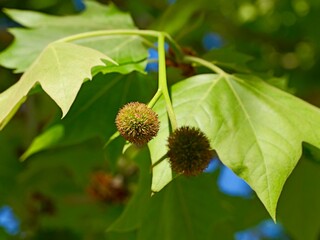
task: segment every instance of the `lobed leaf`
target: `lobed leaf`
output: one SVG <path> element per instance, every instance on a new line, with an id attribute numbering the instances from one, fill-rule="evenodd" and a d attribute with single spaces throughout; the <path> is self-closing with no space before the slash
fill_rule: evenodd
<path id="1" fill-rule="evenodd" d="M 192 178 L 181 177 L 174 180 L 160 192 L 155 194 L 151 199 L 150 203 L 146 205 L 147 209 L 141 225 L 137 230 L 137 235 L 139 240 L 155 239 L 156 240 L 164 239 L 169 240 L 181 239 L 188 240 L 199 239 L 203 240 L 216 239 L 232 239 L 234 232 L 241 229 L 251 226 L 264 217 L 263 210 L 257 199 L 246 200 L 237 198 L 227 197 L 220 193 L 217 188 L 213 186 L 216 181 L 215 175 L 211 174 L 204 174 L 204 175 Z M 220 226 L 228 226 L 227 229 Z M 135 217 L 132 214 L 131 219 Z"/>
<path id="2" fill-rule="evenodd" d="M 91 78 L 91 68 L 98 65 L 103 65 L 102 59 L 115 63 L 114 61 L 105 55 L 93 49 L 69 43 L 54 43 L 49 45 L 39 56 L 29 69 L 25 72 L 19 81 L 0 95 L 0 106 L 2 106 L 0 110 L 0 127 L 3 128 L 5 123 L 8 121 L 7 116 L 11 116 L 13 111 L 15 111 L 21 102 L 21 99 L 25 98 L 30 90 L 38 83 L 42 86 L 43 90 L 55 101 L 62 111 L 62 116 L 65 116 L 73 102 L 85 78 Z"/>
<path id="3" fill-rule="evenodd" d="M 34 153 L 59 145 L 60 146 L 72 145 L 97 136 L 103 139 L 109 139 L 116 130 L 115 121 L 116 115 L 119 109 L 126 103 L 132 101 L 146 102 L 152 97 L 152 93 L 156 90 L 156 81 L 153 81 L 152 77 L 134 73 L 127 75 L 122 75 L 113 73 L 106 75 L 99 74 L 95 76 L 93 81 L 89 81 L 84 84 L 79 93 L 67 116 L 61 120 L 59 119 L 34 139 L 32 143 L 20 159 L 24 160 Z M 136 89 L 133 91 L 130 89 Z"/>
<path id="4" fill-rule="evenodd" d="M 28 28 L 20 28 L 8 29 L 14 35 L 15 39 L 12 45 L 0 54 L 0 64 L 8 68 L 13 68 L 17 72 L 24 72 L 32 63 L 47 45 L 59 39 L 72 35 L 85 32 L 98 30 L 119 29 L 131 29 L 135 28 L 134 24 L 129 14 L 122 13 L 113 6 L 108 7 L 95 2 L 87 2 L 86 10 L 79 14 L 70 16 L 53 16 L 32 11 L 7 9 L 4 12 L 14 20 Z M 138 37 L 126 36 L 111 36 L 107 37 L 94 37 L 89 39 L 78 41 L 77 43 L 96 49 L 115 59 L 119 64 L 131 62 L 138 62 L 147 58 L 147 52 L 142 43 L 142 39 Z"/>
<path id="5" fill-rule="evenodd" d="M 69 45 L 57 44 L 56 40 L 72 35 L 88 31 L 114 29 L 130 29 L 135 28 L 132 20 L 129 15 L 121 12 L 113 6 L 109 7 L 88 1 L 86 10 L 78 15 L 68 16 L 52 16 L 38 12 L 17 10 L 4 10 L 10 17 L 27 28 L 17 28 L 9 30 L 15 37 L 13 44 L 0 54 L 0 64 L 6 67 L 16 69 L 15 72 L 26 72 L 18 82 L 0 95 L 0 104 L 6 106 L 0 110 L 0 130 L 6 125 L 20 106 L 26 99 L 30 90 L 39 82 L 42 87 L 61 108 L 64 117 L 72 104 L 85 78 L 90 78 L 100 72 L 105 73 L 118 72 L 122 74 L 127 74 L 133 71 L 144 72 L 148 51 L 142 43 L 142 38 L 135 36 L 123 36 L 119 35 L 91 37 L 74 41 L 77 45 L 69 43 Z M 108 64 L 113 58 L 118 64 Z"/>
<path id="6" fill-rule="evenodd" d="M 222 162 L 230 168 L 253 188 L 273 219 L 275 219 L 277 202 L 284 184 L 286 180 L 296 165 L 301 155 L 302 142 L 304 141 L 320 148 L 320 113 L 319 109 L 254 77 L 243 75 L 225 75 L 205 74 L 192 77 L 176 84 L 172 89 L 172 101 L 179 125 L 189 125 L 198 127 L 208 135 L 212 146 L 217 152 Z M 159 160 L 160 156 L 165 154 L 166 142 L 168 135 L 168 123 L 163 98 L 154 106 L 159 115 L 161 126 L 158 136 L 149 144 L 153 163 Z M 152 181 L 159 181 L 152 185 L 154 191 L 158 191 L 171 180 L 171 171 L 168 167 L 160 170 L 154 167 L 153 173 L 157 178 Z"/>

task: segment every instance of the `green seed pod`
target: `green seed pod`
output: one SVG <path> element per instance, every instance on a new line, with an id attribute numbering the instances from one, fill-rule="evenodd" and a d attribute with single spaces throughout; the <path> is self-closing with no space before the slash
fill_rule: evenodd
<path id="1" fill-rule="evenodd" d="M 167 153 L 172 169 L 176 172 L 188 176 L 195 176 L 201 174 L 208 165 L 213 156 L 213 152 L 210 148 L 210 144 L 208 139 L 204 133 L 200 130 L 193 127 L 186 126 L 182 126 L 174 131 L 168 138 L 168 147 L 169 149 Z"/>
<path id="2" fill-rule="evenodd" d="M 119 132 L 126 140 L 137 145 L 143 145 L 150 141 L 154 137 L 156 136 L 159 130 L 159 124 L 158 115 L 151 109 L 146 105 L 142 103 L 136 102 L 132 102 L 125 105 L 118 113 L 116 119 L 116 125 Z"/>

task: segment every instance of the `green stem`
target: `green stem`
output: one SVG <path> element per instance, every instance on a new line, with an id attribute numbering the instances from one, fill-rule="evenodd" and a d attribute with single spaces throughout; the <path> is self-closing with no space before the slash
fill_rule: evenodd
<path id="1" fill-rule="evenodd" d="M 86 38 L 96 37 L 100 36 L 121 35 L 133 35 L 154 37 L 158 37 L 158 44 L 159 66 L 159 78 L 158 80 L 159 84 L 159 88 L 157 92 L 151 101 L 150 100 L 149 106 L 153 106 L 161 95 L 163 94 L 168 114 L 171 124 L 173 130 L 177 129 L 177 123 L 175 115 L 173 109 L 168 89 L 166 75 L 165 47 L 165 37 L 176 54 L 178 58 L 183 59 L 183 54 L 179 46 L 169 35 L 165 33 L 152 30 L 147 30 L 125 29 L 118 29 L 116 30 L 104 30 L 88 32 L 77 34 L 60 39 L 55 42 L 70 42 Z"/>
<path id="2" fill-rule="evenodd" d="M 148 104 L 148 107 L 151 108 L 153 107 L 162 94 L 162 92 L 160 88 L 159 87 L 156 93 L 153 97 Z"/>
<path id="3" fill-rule="evenodd" d="M 166 33 L 163 33 L 158 31 L 150 30 L 128 29 L 117 29 L 115 30 L 102 30 L 86 32 L 73 35 L 57 40 L 56 42 L 69 42 L 76 41 L 82 39 L 94 37 L 104 36 L 117 35 L 133 35 L 151 37 L 158 38 L 160 35 L 165 37 L 173 50 L 178 58 L 178 59 L 182 59 L 183 57 L 183 53 L 180 47 L 171 37 L 171 36 Z"/>
<path id="4" fill-rule="evenodd" d="M 166 71 L 165 49 L 165 36 L 164 34 L 160 34 L 158 38 L 158 49 L 159 67 L 158 80 L 159 84 L 158 84 L 161 91 L 164 97 L 166 104 L 167 111 L 173 131 L 177 128 L 177 123 L 170 97 L 167 84 Z"/>
<path id="5" fill-rule="evenodd" d="M 206 67 L 216 73 L 220 75 L 226 76 L 228 74 L 225 72 L 220 68 L 213 64 L 212 63 L 200 58 L 192 56 L 185 56 L 184 59 L 184 61 L 192 63 L 196 63 L 205 67 Z"/>
<path id="6" fill-rule="evenodd" d="M 70 42 L 86 38 L 114 35 L 136 35 L 143 36 L 158 37 L 160 34 L 160 32 L 151 30 L 145 30 L 127 29 L 118 29 L 114 30 L 103 30 L 87 32 L 77 34 L 60 39 L 55 42 Z"/>
<path id="7" fill-rule="evenodd" d="M 120 134 L 118 131 L 114 133 L 108 140 L 105 144 L 103 148 L 105 148 L 115 139 L 120 136 Z"/>
<path id="8" fill-rule="evenodd" d="M 180 44 L 177 44 L 169 34 L 165 33 L 163 33 L 171 48 L 174 52 L 176 54 L 176 58 L 179 60 L 182 60 L 184 58 L 184 54 L 182 50 L 179 45 Z"/>

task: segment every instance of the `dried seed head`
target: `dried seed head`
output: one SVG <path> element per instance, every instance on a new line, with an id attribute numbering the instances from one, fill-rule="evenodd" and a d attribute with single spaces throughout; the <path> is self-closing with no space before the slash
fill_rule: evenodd
<path id="1" fill-rule="evenodd" d="M 188 176 L 192 176 L 199 175 L 208 165 L 213 155 L 211 150 L 209 141 L 205 134 L 200 130 L 193 127 L 186 126 L 182 126 L 174 131 L 168 138 L 168 147 L 169 149 L 167 154 L 172 168 L 175 172 Z"/>
<path id="2" fill-rule="evenodd" d="M 92 173 L 91 177 L 90 182 L 87 188 L 87 192 L 95 199 L 102 202 L 111 203 L 123 203 L 127 200 L 129 196 L 129 192 L 128 187 L 125 183 L 122 175 L 118 175 L 114 176 L 109 173 L 102 171 L 99 171 Z"/>
<path id="3" fill-rule="evenodd" d="M 123 137 L 130 142 L 139 145 L 143 145 L 150 141 L 154 137 L 156 136 L 159 130 L 159 122 L 157 114 L 145 104 L 137 102 L 132 102 L 125 105 L 118 113 L 116 120 L 116 125 L 118 130 Z"/>

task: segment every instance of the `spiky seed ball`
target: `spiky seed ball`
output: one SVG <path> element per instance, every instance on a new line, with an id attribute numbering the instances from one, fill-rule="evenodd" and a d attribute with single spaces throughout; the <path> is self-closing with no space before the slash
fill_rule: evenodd
<path id="1" fill-rule="evenodd" d="M 151 109 L 146 105 L 142 103 L 136 102 L 132 102 L 125 105 L 118 113 L 116 119 L 116 125 L 119 132 L 126 140 L 137 145 L 143 145 L 150 141 L 154 137 L 156 136 L 159 130 L 159 124 L 158 115 Z"/>
<path id="2" fill-rule="evenodd" d="M 176 172 L 188 176 L 195 176 L 201 174 L 208 165 L 213 155 L 211 150 L 209 141 L 205 134 L 200 130 L 196 128 L 187 126 L 182 126 L 174 131 L 168 138 L 168 147 L 169 149 L 167 153 L 172 169 Z"/>

